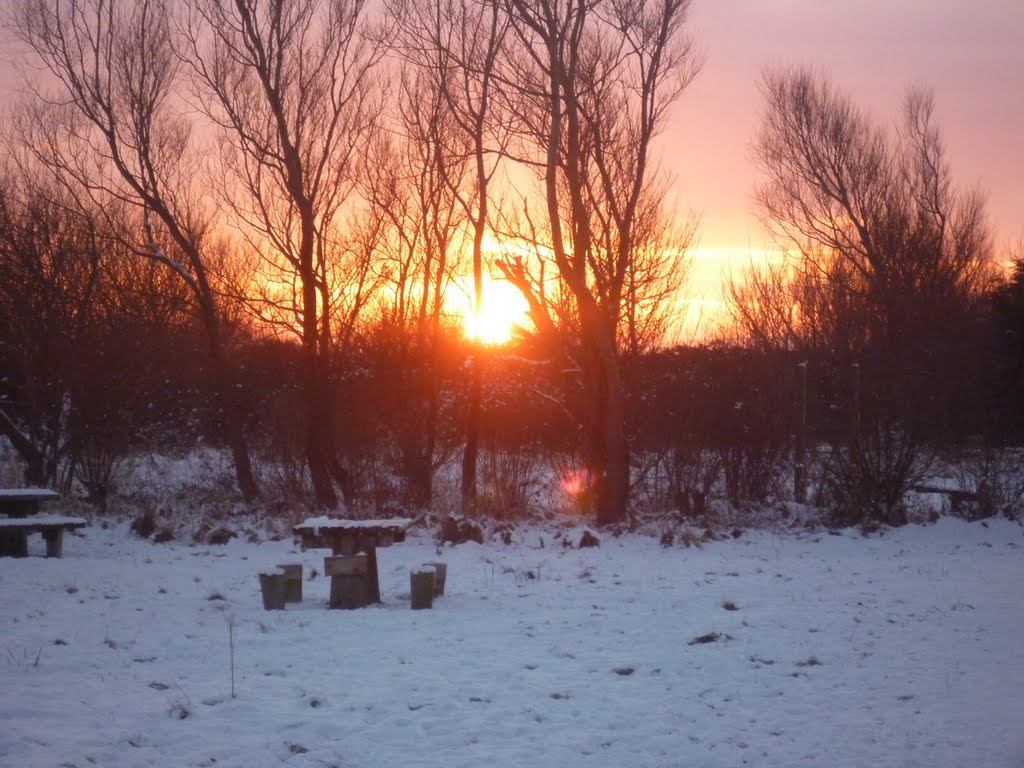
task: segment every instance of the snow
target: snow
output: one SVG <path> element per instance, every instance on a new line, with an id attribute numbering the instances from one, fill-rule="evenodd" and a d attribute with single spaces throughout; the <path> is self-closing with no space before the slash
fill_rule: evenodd
<path id="1" fill-rule="evenodd" d="M 322 572 L 324 550 L 301 551 L 290 541 L 195 546 L 151 543 L 131 536 L 126 524 L 89 527 L 66 537 L 63 559 L 44 558 L 40 543 L 30 542 L 30 558 L 0 558 L 0 621 L 5 629 L 0 667 L 0 766 L 335 766 L 339 768 L 581 766 L 695 767 L 776 766 L 1018 767 L 1024 763 L 1023 529 L 1005 519 L 979 524 L 944 518 L 935 525 L 886 530 L 883 536 L 753 533 L 695 548 L 662 548 L 651 537 L 602 535 L 601 548 L 562 548 L 561 536 L 578 542 L 580 530 L 520 529 L 513 544 L 465 544 L 438 552 L 430 536 L 414 527 L 405 543 L 379 551 L 382 604 L 354 611 L 328 610 L 329 581 L 322 576 L 303 582 L 304 602 L 273 612 L 262 611 L 257 574 L 284 561 Z M 425 562 L 447 562 L 446 594 L 429 610 L 409 610 L 409 573 Z M 232 697 L 230 644 L 233 634 L 236 697 Z"/>
<path id="2" fill-rule="evenodd" d="M 30 487 L 28 488 L 0 488 L 0 502 L 7 501 L 54 500 L 60 498 L 59 494 L 49 489 L 45 488 Z"/>
<path id="3" fill-rule="evenodd" d="M 50 515 L 36 514 L 26 517 L 4 518 L 0 518 L 0 528 L 7 527 L 20 528 L 36 526 L 53 526 L 86 525 L 87 521 L 83 518 L 79 517 L 72 517 L 57 515 Z"/>
<path id="4" fill-rule="evenodd" d="M 322 529 L 358 530 L 363 529 L 371 529 L 375 530 L 388 529 L 406 530 L 414 521 L 408 518 L 391 518 L 371 520 L 354 520 L 334 518 L 327 516 L 319 516 L 306 519 L 295 528 L 311 529 L 316 533 Z"/>

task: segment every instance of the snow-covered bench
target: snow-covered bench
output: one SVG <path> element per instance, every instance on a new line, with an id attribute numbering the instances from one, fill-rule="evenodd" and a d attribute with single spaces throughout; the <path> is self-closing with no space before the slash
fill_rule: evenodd
<path id="1" fill-rule="evenodd" d="M 935 494 L 948 496 L 950 503 L 950 512 L 956 516 L 965 516 L 965 513 L 977 506 L 982 500 L 982 495 L 976 492 L 954 487 L 947 487 L 941 485 L 917 484 L 910 486 L 910 490 L 922 494 Z"/>
<path id="2" fill-rule="evenodd" d="M 71 530 L 87 526 L 87 521 L 82 518 L 51 515 L 35 515 L 30 517 L 0 518 L 0 556 L 8 556 L 23 557 L 27 556 L 27 536 L 31 533 L 41 533 L 46 543 L 46 557 L 61 557 L 63 549 L 63 534 L 65 530 Z"/>

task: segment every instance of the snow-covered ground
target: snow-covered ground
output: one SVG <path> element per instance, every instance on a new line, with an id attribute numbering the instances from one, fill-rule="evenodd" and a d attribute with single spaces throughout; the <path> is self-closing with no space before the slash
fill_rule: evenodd
<path id="1" fill-rule="evenodd" d="M 446 594 L 428 611 L 409 610 L 409 571 L 439 557 L 429 535 L 413 532 L 405 543 L 379 551 L 383 604 L 358 611 L 328 610 L 329 582 L 322 575 L 304 583 L 305 601 L 282 612 L 262 610 L 257 574 L 280 563 L 300 562 L 322 574 L 324 550 L 299 551 L 290 541 L 200 546 L 150 543 L 132 536 L 126 526 L 90 527 L 66 538 L 63 559 L 45 559 L 42 539 L 31 538 L 29 559 L 0 558 L 0 766 L 134 766 L 503 767 L 897 766 L 1014 768 L 1024 765 L 1024 535 L 1019 525 L 998 519 L 983 524 L 947 519 L 864 538 L 856 532 L 791 536 L 757 532 L 695 548 L 662 548 L 650 537 L 602 537 L 600 549 L 565 549 L 550 530 L 521 531 L 515 543 L 447 547 L 440 558 L 448 563 Z M 229 630 L 233 624 L 236 697 L 232 698 Z"/>

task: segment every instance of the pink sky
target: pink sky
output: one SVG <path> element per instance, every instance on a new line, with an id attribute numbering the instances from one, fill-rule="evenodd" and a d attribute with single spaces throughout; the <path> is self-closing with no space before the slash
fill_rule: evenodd
<path id="1" fill-rule="evenodd" d="M 835 83 L 880 122 L 897 122 L 906 86 L 920 84 L 932 87 L 954 177 L 959 184 L 979 186 L 988 196 L 988 208 L 998 243 L 1002 246 L 1024 239 L 1024 28 L 1024 0 L 859 0 L 855 2 L 832 2 L 828 0 L 695 0 L 691 19 L 707 58 L 702 73 L 677 105 L 665 141 L 665 166 L 677 177 L 676 191 L 680 205 L 702 213 L 701 244 L 708 249 L 759 249 L 767 243 L 753 212 L 752 191 L 758 177 L 751 161 L 750 144 L 757 128 L 761 104 L 756 82 L 765 66 L 809 65 L 829 74 Z"/>
<path id="2" fill-rule="evenodd" d="M 896 122 L 905 88 L 914 83 L 932 87 L 954 174 L 959 184 L 976 185 L 988 195 L 988 208 L 1001 253 L 1012 243 L 1024 240 L 1024 71 L 1024 0 L 859 0 L 845 3 L 828 0 L 694 0 L 691 24 L 707 57 L 702 73 L 675 107 L 671 125 L 663 136 L 664 165 L 676 178 L 675 192 L 680 209 L 701 214 L 700 245 L 707 250 L 697 271 L 705 282 L 713 281 L 727 255 L 770 247 L 754 214 L 750 195 L 758 177 L 749 152 L 762 107 L 756 84 L 764 66 L 811 65 L 825 72 L 880 122 Z M 0 106 L 10 99 L 14 84 L 9 61 L 15 50 L 10 42 L 0 37 Z"/>

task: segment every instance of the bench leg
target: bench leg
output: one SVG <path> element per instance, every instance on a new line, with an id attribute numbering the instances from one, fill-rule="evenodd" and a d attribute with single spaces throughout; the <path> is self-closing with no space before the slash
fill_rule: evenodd
<path id="1" fill-rule="evenodd" d="M 381 603 L 376 547 L 372 546 L 367 546 L 366 551 L 368 556 L 367 567 L 367 601 L 370 603 Z"/>
<path id="2" fill-rule="evenodd" d="M 27 557 L 27 533 L 20 531 L 5 531 L 0 533 L 0 556 Z"/>
<path id="3" fill-rule="evenodd" d="M 46 556 L 58 558 L 62 557 L 63 528 L 55 528 L 57 529 L 45 530 L 42 534 L 46 542 Z"/>

